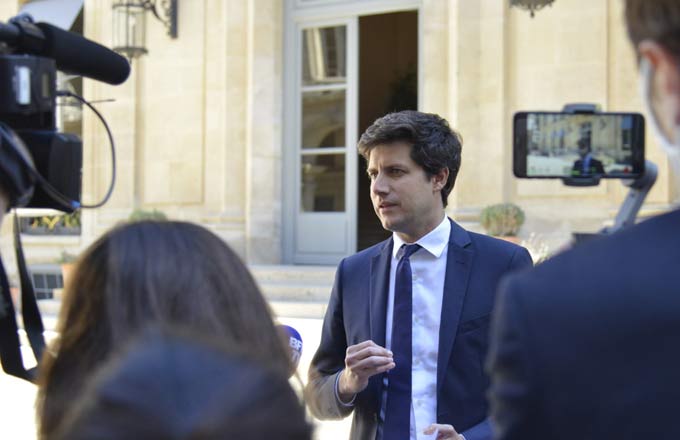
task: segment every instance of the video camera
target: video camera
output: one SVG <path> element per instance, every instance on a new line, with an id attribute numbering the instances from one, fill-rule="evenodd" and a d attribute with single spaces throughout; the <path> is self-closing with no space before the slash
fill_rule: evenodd
<path id="1" fill-rule="evenodd" d="M 33 23 L 29 15 L 21 15 L 12 19 L 6 24 L 0 23 L 0 185 L 8 192 L 11 207 L 51 208 L 70 213 L 80 206 L 82 157 L 82 142 L 76 135 L 58 132 L 56 126 L 56 71 L 80 75 L 114 85 L 120 84 L 126 80 L 131 68 L 125 58 L 106 48 L 77 34 L 66 31 L 46 23 Z"/>
<path id="2" fill-rule="evenodd" d="M 72 93 L 56 89 L 56 70 L 87 77 L 114 85 L 121 84 L 129 77 L 130 66 L 125 58 L 94 42 L 46 23 L 34 23 L 29 15 L 19 15 L 5 24 L 0 22 L 0 187 L 9 197 L 9 207 L 50 208 L 70 213 L 81 207 L 99 207 L 110 197 L 115 179 L 115 150 L 111 133 L 100 113 L 83 98 Z M 56 100 L 57 96 L 72 96 L 88 106 L 101 120 L 109 136 L 112 155 L 112 179 L 108 192 L 98 204 L 85 205 L 80 202 L 82 179 L 82 142 L 76 135 L 58 132 L 56 126 Z M 36 379 L 36 368 L 28 369 L 24 367 L 18 334 L 18 329 L 6 271 L 0 258 L 0 362 L 5 373 L 31 381 Z M 40 360 L 45 347 L 42 321 L 23 255 L 17 217 L 15 216 L 14 239 L 21 285 L 21 305 L 24 328 L 36 360 Z"/>

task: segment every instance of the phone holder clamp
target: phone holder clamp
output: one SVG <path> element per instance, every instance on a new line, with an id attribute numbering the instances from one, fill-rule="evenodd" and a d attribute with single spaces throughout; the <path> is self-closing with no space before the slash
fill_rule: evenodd
<path id="1" fill-rule="evenodd" d="M 562 110 L 563 113 L 582 114 L 594 114 L 602 112 L 599 104 L 585 103 L 573 103 L 571 104 L 565 104 Z M 592 186 L 598 186 L 600 182 L 600 176 L 592 176 L 588 177 L 584 177 L 574 178 L 570 177 L 562 178 L 563 184 L 567 186 L 583 187 Z"/>

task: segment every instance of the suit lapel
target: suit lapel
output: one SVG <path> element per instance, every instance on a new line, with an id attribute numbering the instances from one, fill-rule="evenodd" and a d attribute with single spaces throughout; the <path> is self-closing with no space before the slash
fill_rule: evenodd
<path id="1" fill-rule="evenodd" d="M 393 242 L 391 238 L 385 241 L 380 253 L 372 257 L 370 271 L 369 313 L 370 331 L 370 338 L 377 344 L 384 347 L 386 336 L 385 334 L 387 302 L 389 284 L 390 266 Z"/>
<path id="2" fill-rule="evenodd" d="M 438 361 L 437 366 L 437 385 L 439 389 L 443 383 L 444 374 L 448 366 L 455 339 L 466 294 L 469 277 L 471 270 L 474 253 L 473 249 L 464 249 L 470 245 L 469 234 L 461 227 L 451 220 L 451 232 L 448 245 L 447 265 L 444 287 L 439 337 Z"/>

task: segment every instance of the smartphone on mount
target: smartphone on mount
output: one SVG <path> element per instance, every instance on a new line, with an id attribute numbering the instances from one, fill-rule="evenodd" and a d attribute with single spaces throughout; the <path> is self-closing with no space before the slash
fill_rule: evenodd
<path id="1" fill-rule="evenodd" d="M 644 117 L 638 113 L 577 113 L 563 112 L 526 111 L 515 113 L 513 121 L 513 173 L 518 178 L 561 178 L 572 179 L 607 178 L 634 179 L 640 177 L 644 172 L 645 159 L 644 150 L 645 128 Z"/>

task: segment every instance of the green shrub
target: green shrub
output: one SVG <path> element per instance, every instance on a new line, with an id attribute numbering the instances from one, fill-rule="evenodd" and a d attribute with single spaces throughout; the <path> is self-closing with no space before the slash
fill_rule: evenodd
<path id="1" fill-rule="evenodd" d="M 167 220 L 166 214 L 161 211 L 155 209 L 151 210 L 136 209 L 129 215 L 129 221 L 134 222 L 139 221 L 150 220 L 154 220 L 158 221 Z"/>
<path id="2" fill-rule="evenodd" d="M 482 226 L 488 234 L 496 236 L 515 236 L 518 232 L 524 222 L 525 218 L 524 212 L 518 206 L 511 203 L 506 203 L 488 206 L 481 211 L 480 222 Z"/>

